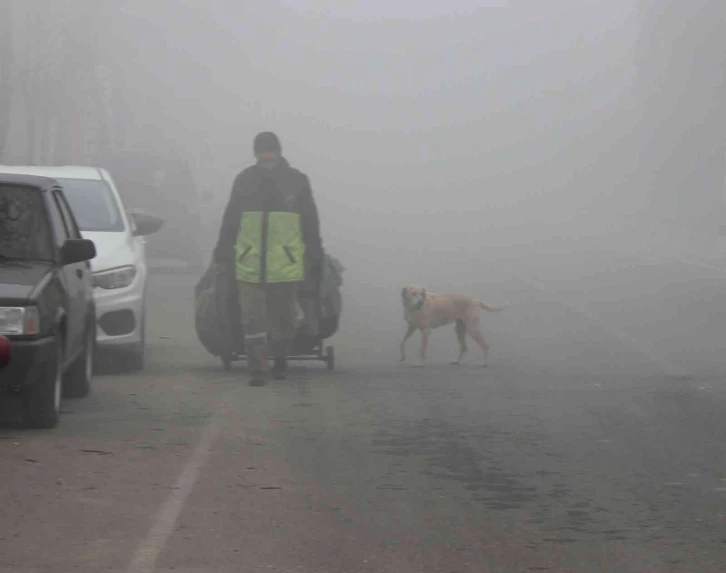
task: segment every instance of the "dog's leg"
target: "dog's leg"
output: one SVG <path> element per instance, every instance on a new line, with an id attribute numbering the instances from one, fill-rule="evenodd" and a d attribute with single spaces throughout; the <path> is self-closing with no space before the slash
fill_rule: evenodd
<path id="1" fill-rule="evenodd" d="M 417 328 L 411 324 L 408 324 L 407 330 L 402 341 L 400 345 L 401 360 L 402 362 L 406 360 L 405 344 L 411 337 Z"/>
<path id="2" fill-rule="evenodd" d="M 421 349 L 420 360 L 418 364 L 415 365 L 418 367 L 424 367 L 427 357 L 428 344 L 430 335 L 430 328 L 425 328 L 421 329 L 422 335 L 422 340 Z"/>
<path id="3" fill-rule="evenodd" d="M 483 362 L 482 366 L 488 366 L 489 358 L 489 346 L 485 341 L 479 329 L 478 321 L 472 321 L 466 324 L 468 333 L 477 343 L 480 347 L 482 352 L 483 358 Z"/>
<path id="4" fill-rule="evenodd" d="M 455 325 L 455 329 L 458 342 L 459 346 L 459 354 L 457 359 L 451 361 L 450 364 L 455 365 L 459 365 L 461 361 L 468 349 L 466 338 L 466 326 L 463 320 L 457 318 Z"/>

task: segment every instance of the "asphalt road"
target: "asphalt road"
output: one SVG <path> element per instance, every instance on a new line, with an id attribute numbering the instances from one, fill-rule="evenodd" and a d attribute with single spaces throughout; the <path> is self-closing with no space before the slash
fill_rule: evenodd
<path id="1" fill-rule="evenodd" d="M 423 269 L 398 268 L 383 280 L 373 280 L 372 264 L 352 265 L 346 276 L 344 323 L 335 339 L 339 365 L 333 373 L 320 364 L 295 365 L 290 380 L 260 388 L 247 387 L 242 365 L 228 373 L 198 345 L 193 331 L 192 276 L 155 274 L 150 295 L 150 364 L 143 375 L 108 374 L 97 378 L 91 398 L 65 402 L 61 427 L 46 433 L 6 425 L 0 433 L 0 573 L 119 572 L 473 573 L 530 571 L 647 573 L 726 572 L 726 362 L 725 341 L 726 272 L 673 261 L 583 248 L 575 256 L 564 247 L 481 254 L 475 263 L 442 263 Z M 455 351 L 453 327 L 434 332 L 429 368 L 422 370 L 397 363 L 397 344 L 404 331 L 398 299 L 404 275 L 426 283 L 431 290 L 467 291 L 493 303 L 509 300 L 507 311 L 485 316 L 484 331 L 492 347 L 490 369 L 481 369 L 473 347 L 465 366 L 447 366 Z M 417 336 L 410 342 L 409 355 L 416 353 Z"/>

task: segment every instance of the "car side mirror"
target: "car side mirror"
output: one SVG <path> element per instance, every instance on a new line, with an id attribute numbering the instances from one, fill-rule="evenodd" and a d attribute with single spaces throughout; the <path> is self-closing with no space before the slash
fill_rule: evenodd
<path id="1" fill-rule="evenodd" d="M 133 232 L 134 236 L 147 236 L 155 233 L 164 225 L 164 219 L 150 214 L 139 212 L 133 212 L 128 214 L 132 219 L 134 228 Z"/>
<path id="2" fill-rule="evenodd" d="M 93 241 L 86 239 L 67 239 L 61 249 L 61 257 L 63 265 L 68 265 L 88 261 L 96 257 L 96 249 Z"/>

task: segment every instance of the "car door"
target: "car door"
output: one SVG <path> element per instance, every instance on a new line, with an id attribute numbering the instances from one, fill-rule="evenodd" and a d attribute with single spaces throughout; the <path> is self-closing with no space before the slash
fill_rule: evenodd
<path id="1" fill-rule="evenodd" d="M 83 324 L 87 324 L 87 312 L 93 305 L 94 298 L 93 293 L 94 284 L 93 279 L 91 261 L 84 261 L 77 264 L 83 272 L 80 274 L 83 278 L 81 295 L 83 299 L 84 320 Z M 64 193 L 60 192 L 58 196 L 61 208 L 61 212 L 69 227 L 69 231 L 71 239 L 77 239 L 82 240 L 83 236 L 77 223 L 76 218 Z"/>
<path id="2" fill-rule="evenodd" d="M 68 351 L 73 355 L 83 347 L 85 328 L 88 318 L 89 298 L 92 294 L 89 287 L 90 273 L 90 265 L 88 261 L 63 266 L 61 274 L 69 294 L 69 306 L 67 320 Z M 61 246 L 67 239 L 80 239 L 81 235 L 77 228 L 75 221 L 62 193 L 57 189 L 52 191 L 53 200 L 52 202 L 60 217 L 61 229 L 64 236 Z"/>

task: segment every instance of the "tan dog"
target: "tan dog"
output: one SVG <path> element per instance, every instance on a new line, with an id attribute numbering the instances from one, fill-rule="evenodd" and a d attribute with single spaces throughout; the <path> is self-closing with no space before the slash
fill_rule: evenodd
<path id="1" fill-rule="evenodd" d="M 417 329 L 422 332 L 422 342 L 419 366 L 424 366 L 427 357 L 428 343 L 431 330 L 455 322 L 460 352 L 458 358 L 450 364 L 459 364 L 467 350 L 466 335 L 471 336 L 480 346 L 483 356 L 483 367 L 488 365 L 488 347 L 480 331 L 480 309 L 494 312 L 503 310 L 508 304 L 497 307 L 486 304 L 468 295 L 454 294 L 439 295 L 427 292 L 423 287 L 412 285 L 403 288 L 401 295 L 404 308 L 404 313 L 408 328 L 400 347 L 402 361 L 406 361 L 405 344 Z"/>

